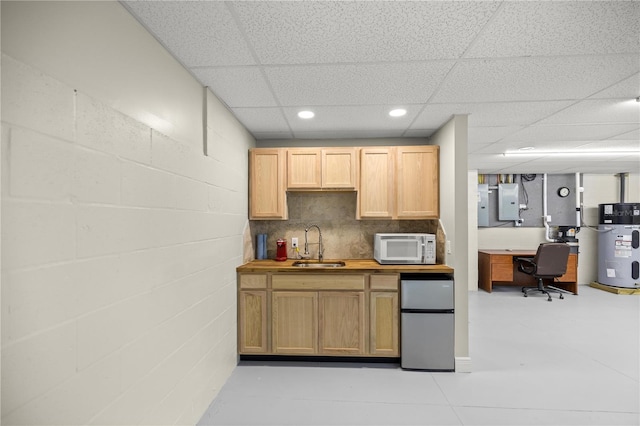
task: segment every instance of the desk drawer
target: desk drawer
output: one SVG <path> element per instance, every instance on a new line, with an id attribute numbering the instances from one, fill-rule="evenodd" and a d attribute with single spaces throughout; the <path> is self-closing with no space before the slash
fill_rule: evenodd
<path id="1" fill-rule="evenodd" d="M 513 281 L 513 269 L 514 267 L 512 262 L 507 263 L 509 264 L 503 263 L 505 264 L 492 264 L 491 269 L 491 281 Z"/>
<path id="2" fill-rule="evenodd" d="M 557 279 L 560 282 L 577 282 L 577 255 L 573 254 L 570 254 L 567 264 L 567 269 L 565 275 Z"/>
<path id="3" fill-rule="evenodd" d="M 512 265 L 513 263 L 513 256 L 509 255 L 492 255 L 491 258 L 491 263 L 494 264 L 507 264 Z"/>

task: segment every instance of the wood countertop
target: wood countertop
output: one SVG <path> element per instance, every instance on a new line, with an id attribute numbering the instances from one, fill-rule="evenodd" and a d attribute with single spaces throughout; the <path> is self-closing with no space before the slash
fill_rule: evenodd
<path id="1" fill-rule="evenodd" d="M 433 265 L 382 265 L 372 259 L 360 259 L 324 260 L 323 263 L 328 263 L 341 261 L 345 263 L 345 267 L 314 268 L 296 267 L 291 265 L 298 260 L 293 259 L 289 259 L 285 261 L 277 261 L 270 259 L 265 260 L 254 260 L 236 268 L 236 272 L 261 272 L 316 273 L 364 273 L 362 272 L 377 273 L 445 273 L 450 274 L 455 271 L 449 266 L 441 264 Z"/>

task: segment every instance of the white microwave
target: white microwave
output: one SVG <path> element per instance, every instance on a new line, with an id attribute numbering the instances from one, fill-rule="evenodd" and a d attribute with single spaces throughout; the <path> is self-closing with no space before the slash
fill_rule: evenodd
<path id="1" fill-rule="evenodd" d="M 376 233 L 374 239 L 374 257 L 377 262 L 381 264 L 435 264 L 436 260 L 436 239 L 434 234 L 412 233 Z"/>

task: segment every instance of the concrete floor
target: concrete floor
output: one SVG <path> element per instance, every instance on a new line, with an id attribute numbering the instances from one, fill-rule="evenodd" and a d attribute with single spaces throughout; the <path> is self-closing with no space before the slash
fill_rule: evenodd
<path id="1" fill-rule="evenodd" d="M 393 364 L 278 362 L 242 361 L 200 421 L 200 425 L 640 425 L 640 296 L 617 295 L 580 285 L 578 296 L 566 295 L 564 300 L 547 301 L 543 295 L 524 298 L 517 287 L 496 287 L 491 295 L 483 291 L 469 293 L 470 323 L 470 352 L 473 373 L 437 373 L 403 370 Z"/>

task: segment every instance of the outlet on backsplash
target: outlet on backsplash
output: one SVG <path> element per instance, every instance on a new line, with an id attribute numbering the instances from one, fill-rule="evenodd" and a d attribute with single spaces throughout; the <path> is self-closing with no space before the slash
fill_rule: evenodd
<path id="1" fill-rule="evenodd" d="M 296 237 L 292 237 L 291 240 L 291 245 L 293 249 L 298 248 L 298 238 Z"/>

